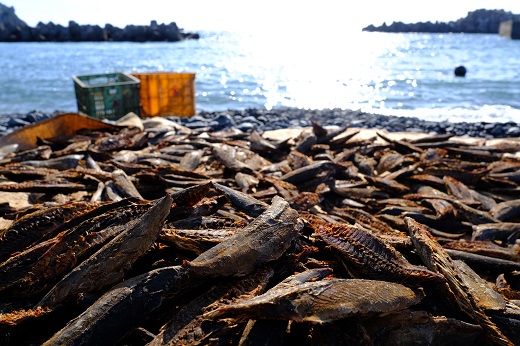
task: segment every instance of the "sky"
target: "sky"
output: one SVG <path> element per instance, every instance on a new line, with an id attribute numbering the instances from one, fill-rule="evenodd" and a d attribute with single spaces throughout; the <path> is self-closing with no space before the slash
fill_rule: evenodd
<path id="1" fill-rule="evenodd" d="M 337 0 L 264 0 L 260 1 L 228 0 L 148 0 L 144 1 L 126 0 L 0 0 L 6 6 L 13 6 L 18 17 L 34 28 L 38 22 L 68 25 L 69 20 L 73 20 L 82 25 L 88 24 L 104 26 L 107 22 L 118 27 L 123 27 L 129 24 L 140 25 L 149 25 L 151 20 L 156 20 L 159 24 L 175 22 L 179 27 L 191 32 L 201 30 L 262 31 L 283 35 L 289 31 L 318 31 L 325 35 L 338 33 L 346 29 L 360 30 L 370 24 L 378 25 L 400 21 L 407 23 L 423 21 L 453 21 L 466 16 L 468 12 L 483 8 L 488 9 L 503 9 L 520 15 L 520 0 L 444 0 L 430 1 L 406 0 L 367 0 L 359 1 Z"/>

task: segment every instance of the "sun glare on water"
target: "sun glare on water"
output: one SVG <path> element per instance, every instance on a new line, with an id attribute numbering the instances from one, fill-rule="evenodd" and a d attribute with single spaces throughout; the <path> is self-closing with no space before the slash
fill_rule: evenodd
<path id="1" fill-rule="evenodd" d="M 234 54 L 233 58 L 228 61 L 226 68 L 230 74 L 247 71 L 256 78 L 265 98 L 265 107 L 269 109 L 278 106 L 285 106 L 307 108 L 333 108 L 340 104 L 345 108 L 357 109 L 368 103 L 382 102 L 378 90 L 383 87 L 383 82 L 388 78 L 385 66 L 379 66 L 377 62 L 382 55 L 390 54 L 402 43 L 399 35 L 392 38 L 360 32 L 349 32 L 332 34 L 324 32 L 311 34 L 303 32 L 299 35 L 293 35 L 289 37 L 276 37 L 251 33 L 241 37 L 241 51 Z"/>

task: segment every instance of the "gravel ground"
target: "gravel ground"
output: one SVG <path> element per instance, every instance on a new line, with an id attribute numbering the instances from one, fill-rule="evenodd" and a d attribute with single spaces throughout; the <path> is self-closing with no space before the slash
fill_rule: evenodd
<path id="1" fill-rule="evenodd" d="M 485 138 L 503 138 L 520 137 L 520 124 L 515 122 L 499 123 L 475 122 L 463 122 L 459 123 L 427 121 L 412 117 L 387 116 L 339 109 L 311 110 L 288 108 L 269 110 L 255 108 L 242 110 L 231 110 L 219 112 L 200 112 L 192 117 L 172 117 L 168 118 L 192 129 L 215 131 L 236 128 L 246 132 L 256 130 L 260 132 L 284 128 L 294 128 L 310 126 L 312 121 L 316 121 L 323 126 L 335 125 L 340 126 L 348 125 L 354 127 L 378 129 L 384 129 L 390 132 L 421 132 L 431 134 L 453 134 L 459 136 L 465 136 Z M 8 114 L 0 115 L 0 136 L 9 133 L 15 129 L 50 117 L 63 112 L 57 111 L 50 113 L 34 111 L 25 114 Z"/>

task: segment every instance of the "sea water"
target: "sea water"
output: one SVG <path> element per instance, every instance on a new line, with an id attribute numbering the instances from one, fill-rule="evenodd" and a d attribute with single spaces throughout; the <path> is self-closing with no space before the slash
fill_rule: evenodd
<path id="1" fill-rule="evenodd" d="M 0 114 L 25 113 L 35 110 L 47 112 L 60 111 L 77 111 L 72 76 L 118 72 L 150 72 L 163 71 L 196 73 L 196 111 L 219 111 L 231 109 L 296 107 L 308 109 L 341 108 L 380 114 L 408 116 L 431 120 L 504 122 L 511 121 L 520 122 L 520 41 L 506 39 L 497 35 L 467 34 L 400 34 L 359 32 L 310 35 L 294 33 L 290 35 L 278 34 L 215 32 L 200 32 L 201 39 L 170 43 L 163 42 L 145 43 L 116 42 L 90 43 L 0 43 Z M 459 65 L 466 66 L 466 78 L 455 77 L 453 71 Z"/>

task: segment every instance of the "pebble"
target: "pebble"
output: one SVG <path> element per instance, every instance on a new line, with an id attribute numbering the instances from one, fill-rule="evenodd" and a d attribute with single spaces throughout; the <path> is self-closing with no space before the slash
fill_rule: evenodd
<path id="1" fill-rule="evenodd" d="M 216 112 L 208 112 L 202 111 L 191 117 L 169 117 L 169 119 L 194 130 L 223 131 L 234 129 L 249 132 L 255 130 L 260 132 L 285 128 L 306 127 L 311 126 L 314 120 L 321 126 L 344 126 L 379 129 L 383 129 L 392 132 L 422 132 L 430 134 L 453 134 L 459 136 L 464 136 L 486 138 L 503 138 L 520 137 L 520 124 L 515 122 L 497 123 L 480 122 L 472 123 L 463 122 L 453 123 L 446 121 L 437 122 L 429 120 L 422 120 L 415 117 L 407 117 L 387 116 L 362 112 L 357 110 L 330 109 L 314 110 L 291 108 L 268 109 L 249 108 L 244 110 L 232 110 Z M 50 114 L 36 110 L 25 114 L 8 114 L 0 115 L 0 137 L 18 128 L 65 112 L 57 111 Z"/>

